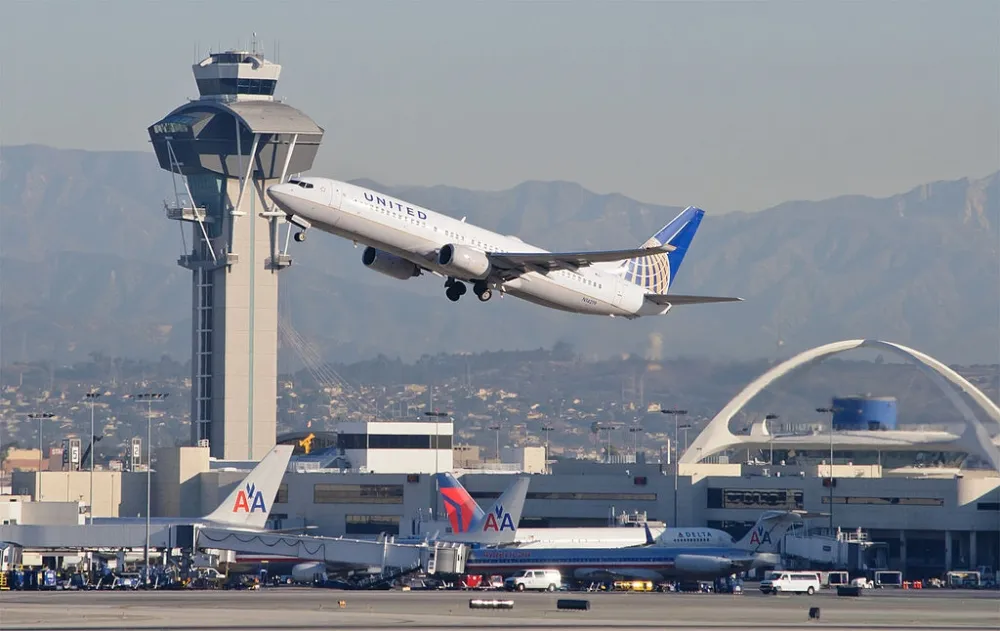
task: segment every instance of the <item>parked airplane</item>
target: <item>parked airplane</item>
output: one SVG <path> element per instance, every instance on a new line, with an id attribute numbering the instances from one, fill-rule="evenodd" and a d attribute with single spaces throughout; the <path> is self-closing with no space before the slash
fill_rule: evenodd
<path id="1" fill-rule="evenodd" d="M 180 526 L 191 525 L 257 531 L 264 530 L 274 500 L 293 450 L 293 445 L 276 445 L 254 468 L 247 476 L 212 513 L 200 518 L 172 517 L 149 517 L 150 525 L 160 526 Z M 110 525 L 143 524 L 147 522 L 145 517 L 116 517 L 114 518 L 93 518 L 94 525 Z"/>
<path id="2" fill-rule="evenodd" d="M 791 525 L 801 518 L 794 512 L 769 511 L 763 514 L 755 525 L 742 539 L 727 546 L 698 547 L 684 546 L 657 546 L 602 548 L 542 548 L 532 549 L 510 548 L 494 548 L 472 549 L 466 564 L 466 572 L 486 574 L 509 574 L 515 571 L 536 568 L 559 568 L 564 578 L 579 580 L 707 580 L 747 571 L 754 568 L 776 564 L 781 558 L 776 552 L 777 544 Z"/>
<path id="3" fill-rule="evenodd" d="M 393 542 L 403 544 L 430 541 L 442 541 L 468 544 L 473 547 L 507 545 L 514 541 L 517 525 L 521 518 L 530 480 L 526 475 L 517 478 L 485 513 L 477 504 L 477 514 L 463 513 L 461 518 L 464 529 L 460 532 L 445 532 L 435 530 L 420 534 L 392 538 Z M 303 562 L 295 565 L 291 572 L 294 580 L 301 582 L 309 582 L 326 579 L 328 570 L 335 571 L 346 569 L 333 564 L 329 566 L 323 562 Z"/>
<path id="4" fill-rule="evenodd" d="M 647 527 L 586 527 L 564 528 L 518 528 L 512 544 L 520 549 L 545 548 L 612 548 L 651 545 L 659 546 L 712 547 L 727 546 L 733 543 L 732 537 L 724 531 L 703 527 L 680 528 L 656 528 Z M 481 508 L 464 487 L 450 472 L 436 474 L 438 483 L 452 533 L 466 532 L 469 521 L 480 519 L 483 512 Z"/>
<path id="5" fill-rule="evenodd" d="M 629 318 L 666 314 L 675 305 L 738 301 L 742 298 L 678 295 L 668 293 L 705 211 L 690 206 L 638 248 L 612 251 L 549 252 L 529 245 L 517 237 L 502 235 L 356 185 L 324 178 L 304 177 L 268 187 L 268 195 L 301 232 L 296 233 L 296 241 L 304 241 L 306 228 L 313 227 L 367 246 L 361 260 L 368 268 L 404 281 L 427 271 L 445 277 L 446 296 L 454 302 L 467 292 L 467 282 L 481 301 L 489 301 L 494 289 L 549 308 L 583 314 L 618 316 Z"/>

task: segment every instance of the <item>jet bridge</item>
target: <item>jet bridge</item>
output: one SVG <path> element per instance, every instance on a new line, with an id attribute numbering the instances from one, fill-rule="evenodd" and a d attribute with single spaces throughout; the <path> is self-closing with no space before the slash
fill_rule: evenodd
<path id="1" fill-rule="evenodd" d="M 388 538 L 381 541 L 370 541 L 344 538 L 243 531 L 218 528 L 199 528 L 196 535 L 198 548 L 228 550 L 248 554 L 258 554 L 297 558 L 307 561 L 320 561 L 333 565 L 342 565 L 347 567 L 380 568 L 404 568 L 424 565 L 425 552 L 429 546 L 425 544 L 399 544 Z"/>

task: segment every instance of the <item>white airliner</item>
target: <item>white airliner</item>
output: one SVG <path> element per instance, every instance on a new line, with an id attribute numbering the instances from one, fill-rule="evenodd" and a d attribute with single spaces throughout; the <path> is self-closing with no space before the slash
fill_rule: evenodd
<path id="1" fill-rule="evenodd" d="M 429 271 L 445 278 L 446 297 L 455 302 L 467 291 L 466 282 L 482 302 L 491 299 L 494 289 L 546 307 L 576 313 L 629 318 L 666 314 L 674 305 L 742 301 L 738 298 L 667 294 L 705 211 L 689 207 L 637 249 L 584 252 L 550 252 L 527 244 L 517 237 L 502 235 L 362 187 L 325 178 L 301 177 L 268 187 L 268 195 L 301 231 L 295 234 L 296 241 L 305 241 L 305 231 L 311 227 L 366 245 L 362 258 L 364 266 L 403 281 Z"/>
<path id="2" fill-rule="evenodd" d="M 679 528 L 641 527 L 614 527 L 520 528 L 513 525 L 514 531 L 505 541 L 495 540 L 489 543 L 495 546 L 511 546 L 520 549 L 549 548 L 619 548 L 643 546 L 676 547 L 724 547 L 732 544 L 733 538 L 725 531 L 702 527 Z M 450 527 L 449 537 L 454 540 L 467 541 L 462 537 L 475 533 L 474 525 L 482 522 L 486 513 L 451 472 L 436 474 L 440 495 L 449 521 L 442 523 L 429 522 L 416 525 L 424 531 L 444 530 Z"/>

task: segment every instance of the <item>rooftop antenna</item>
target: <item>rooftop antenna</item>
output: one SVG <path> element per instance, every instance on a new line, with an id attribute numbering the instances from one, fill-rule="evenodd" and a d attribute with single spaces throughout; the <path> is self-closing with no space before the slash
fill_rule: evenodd
<path id="1" fill-rule="evenodd" d="M 252 34 L 252 43 L 251 41 L 252 54 L 256 55 L 257 51 L 257 41 L 256 39 L 257 35 L 255 31 Z"/>

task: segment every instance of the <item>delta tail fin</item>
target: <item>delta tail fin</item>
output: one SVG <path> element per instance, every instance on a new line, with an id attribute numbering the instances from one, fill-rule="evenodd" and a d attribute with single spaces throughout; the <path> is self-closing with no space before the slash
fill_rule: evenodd
<path id="1" fill-rule="evenodd" d="M 778 552 L 778 544 L 793 525 L 801 521 L 802 517 L 798 512 L 774 511 L 765 511 L 753 527 L 744 537 L 733 545 L 737 548 L 754 553 L 773 553 Z"/>
<path id="2" fill-rule="evenodd" d="M 206 516 L 205 520 L 228 527 L 255 529 L 264 529 L 272 506 L 283 478 L 294 447 L 290 445 L 276 445 L 254 468 L 247 476 L 212 513 Z"/>
<path id="3" fill-rule="evenodd" d="M 457 479 L 449 473 L 438 473 L 437 477 L 446 512 L 452 527 L 453 535 L 449 538 L 467 543 L 477 543 L 485 545 L 503 545 L 513 543 L 524 508 L 530 477 L 522 476 L 515 480 L 487 511 L 483 511 Z"/>
<path id="4" fill-rule="evenodd" d="M 449 472 L 436 474 L 440 494 L 442 498 L 447 517 L 451 525 L 453 534 L 468 533 L 473 523 L 479 523 L 486 515 L 478 504 L 454 476 Z"/>
<path id="5" fill-rule="evenodd" d="M 649 294 L 666 294 L 677 274 L 684 258 L 704 215 L 704 211 L 695 207 L 688 207 L 644 243 L 642 247 L 647 248 L 669 245 L 674 247 L 672 251 L 645 257 L 627 259 L 622 265 L 625 281 L 642 287 Z"/>

